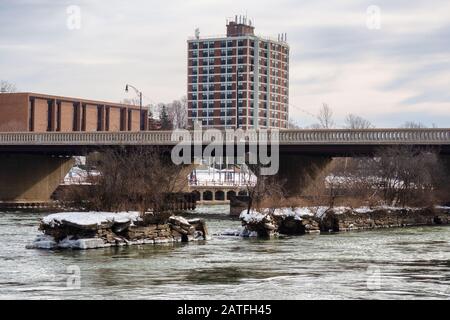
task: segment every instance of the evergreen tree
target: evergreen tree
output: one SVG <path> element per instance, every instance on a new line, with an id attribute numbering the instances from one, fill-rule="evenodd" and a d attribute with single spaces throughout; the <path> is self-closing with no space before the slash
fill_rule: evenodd
<path id="1" fill-rule="evenodd" d="M 163 105 L 160 112 L 161 130 L 172 130 L 173 128 L 173 124 L 169 117 L 167 110 L 165 105 Z"/>

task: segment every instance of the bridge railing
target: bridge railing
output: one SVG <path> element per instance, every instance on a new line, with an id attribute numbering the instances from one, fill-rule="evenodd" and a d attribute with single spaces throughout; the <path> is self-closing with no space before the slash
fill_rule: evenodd
<path id="1" fill-rule="evenodd" d="M 280 145 L 323 144 L 418 144 L 441 145 L 450 145 L 450 129 L 371 129 L 357 130 L 335 129 L 322 129 L 318 130 L 282 130 L 269 133 L 269 140 L 278 141 Z M 144 132 L 46 132 L 42 133 L 28 132 L 10 132 L 0 133 L 0 145 L 123 145 L 174 145 L 179 142 L 172 140 L 172 131 L 148 131 Z M 206 130 L 201 139 L 205 144 L 211 141 L 211 135 Z M 258 141 L 258 131 L 249 131 L 250 141 Z"/>
<path id="2" fill-rule="evenodd" d="M 302 143 L 307 144 L 311 143 L 316 144 L 378 144 L 382 143 L 387 144 L 450 144 L 450 129 L 377 129 L 349 130 L 339 129 L 337 130 L 292 130 L 280 131 L 279 136 L 280 144 L 295 144 Z"/>

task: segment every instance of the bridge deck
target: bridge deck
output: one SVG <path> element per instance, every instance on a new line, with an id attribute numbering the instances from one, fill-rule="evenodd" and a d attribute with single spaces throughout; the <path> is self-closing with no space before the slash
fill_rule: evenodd
<path id="1" fill-rule="evenodd" d="M 378 146 L 401 145 L 435 146 L 443 153 L 450 153 L 450 128 L 440 128 L 438 129 L 369 129 L 357 130 L 335 129 L 307 130 L 290 130 L 270 131 L 266 138 L 280 145 L 280 152 L 285 152 L 338 153 L 347 153 L 351 152 L 368 153 Z M 48 132 L 44 133 L 22 132 L 12 132 L 0 133 L 0 152 L 43 152 L 76 154 L 84 153 L 88 150 L 110 146 L 131 146 L 140 145 L 172 147 L 178 143 L 180 137 L 174 136 L 173 131 L 146 131 L 144 132 Z M 221 131 L 205 131 L 201 134 L 190 131 L 181 136 L 185 139 L 189 138 L 203 145 L 209 144 L 213 136 L 217 135 Z M 255 144 L 264 139 L 263 130 L 259 131 L 249 131 L 245 133 L 247 144 Z M 229 137 L 222 131 L 225 141 L 236 141 Z M 242 138 L 235 140 L 243 142 Z"/>

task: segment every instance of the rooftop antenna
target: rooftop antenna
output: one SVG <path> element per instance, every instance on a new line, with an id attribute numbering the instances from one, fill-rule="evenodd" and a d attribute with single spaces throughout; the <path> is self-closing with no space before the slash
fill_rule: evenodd
<path id="1" fill-rule="evenodd" d="M 197 28 L 195 30 L 195 38 L 198 39 L 200 38 L 200 30 L 201 29 Z"/>

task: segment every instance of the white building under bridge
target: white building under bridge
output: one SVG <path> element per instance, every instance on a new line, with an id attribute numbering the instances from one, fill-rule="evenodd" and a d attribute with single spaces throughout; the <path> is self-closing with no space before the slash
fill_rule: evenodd
<path id="1" fill-rule="evenodd" d="M 230 165 L 220 168 L 204 163 L 193 171 L 189 177 L 189 185 L 190 191 L 195 192 L 197 196 L 198 203 L 203 204 L 228 204 L 231 197 L 238 195 L 248 195 L 248 188 L 256 184 L 256 176 L 244 165 L 238 166 Z"/>

